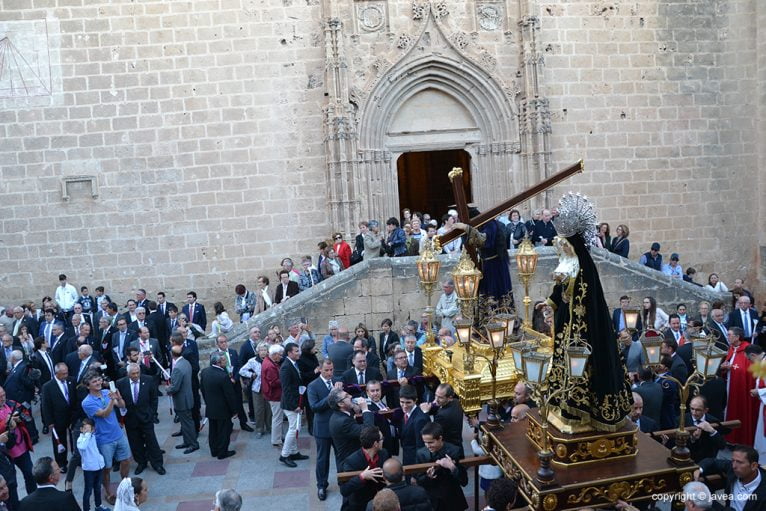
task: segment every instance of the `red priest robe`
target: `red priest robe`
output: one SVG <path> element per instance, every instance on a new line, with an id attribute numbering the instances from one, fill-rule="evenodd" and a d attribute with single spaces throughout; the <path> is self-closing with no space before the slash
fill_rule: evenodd
<path id="1" fill-rule="evenodd" d="M 730 363 L 728 374 L 727 387 L 728 395 L 726 413 L 726 420 L 741 420 L 741 427 L 733 429 L 731 433 L 727 435 L 727 442 L 752 446 L 756 427 L 759 404 L 759 400 L 751 396 L 750 392 L 755 386 L 755 380 L 748 370 L 750 363 L 745 353 L 745 349 L 750 343 L 742 341 L 738 347 L 730 347 L 725 361 Z"/>

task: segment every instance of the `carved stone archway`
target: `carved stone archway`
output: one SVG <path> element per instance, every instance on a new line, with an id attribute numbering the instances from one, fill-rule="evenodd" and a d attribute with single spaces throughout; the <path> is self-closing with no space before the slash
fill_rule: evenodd
<path id="1" fill-rule="evenodd" d="M 471 154 L 472 192 L 480 207 L 500 201 L 548 176 L 550 151 L 548 140 L 550 129 L 550 113 L 540 83 L 543 58 L 537 42 L 539 19 L 527 0 L 520 1 L 517 37 L 520 51 L 517 71 L 504 68 L 504 83 L 496 56 L 471 42 L 472 35 L 450 28 L 445 19 L 450 13 L 443 0 L 426 0 L 413 3 L 412 22 L 420 26 L 416 34 L 388 32 L 388 51 L 376 52 L 382 46 L 370 47 L 368 52 L 350 57 L 346 51 L 346 42 L 358 43 L 361 34 L 343 26 L 354 22 L 347 3 L 334 0 L 323 0 L 326 66 L 325 79 L 327 103 L 324 109 L 327 182 L 330 222 L 333 229 L 347 234 L 354 233 L 359 219 L 382 219 L 399 214 L 396 172 L 396 159 L 401 153 L 413 150 L 463 149 Z M 417 100 L 428 94 L 440 97 L 445 108 L 459 113 L 460 123 L 451 125 L 449 115 L 429 117 L 431 124 L 412 122 L 413 130 L 397 120 L 403 117 L 417 118 L 409 109 L 429 102 Z M 365 7 L 354 15 L 373 9 L 379 15 L 375 31 L 389 28 L 383 1 L 365 0 Z M 364 30 L 373 30 L 365 17 Z"/>
<path id="2" fill-rule="evenodd" d="M 519 167 L 518 153 L 520 149 L 517 111 L 509 93 L 488 71 L 461 52 L 445 33 L 442 25 L 432 14 L 424 25 L 416 41 L 411 43 L 407 52 L 374 82 L 368 93 L 363 93 L 365 101 L 360 105 L 358 134 L 359 160 L 359 175 L 366 184 L 366 200 L 360 208 L 372 218 L 399 217 L 396 158 L 404 152 L 415 150 L 465 149 L 472 156 L 472 190 L 476 202 L 483 207 L 507 197 L 512 190 L 511 173 Z M 442 97 L 433 101 L 433 116 L 419 116 L 416 111 L 410 116 L 417 120 L 415 129 L 407 130 L 395 123 L 418 98 L 428 94 Z M 465 115 L 458 119 L 452 114 L 461 109 Z"/>

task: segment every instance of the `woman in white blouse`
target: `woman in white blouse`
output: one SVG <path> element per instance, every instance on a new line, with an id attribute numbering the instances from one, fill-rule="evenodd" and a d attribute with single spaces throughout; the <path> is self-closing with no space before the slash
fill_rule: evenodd
<path id="1" fill-rule="evenodd" d="M 651 297 L 646 297 L 643 299 L 642 322 L 645 328 L 653 328 L 656 330 L 660 330 L 664 328 L 668 325 L 669 317 L 665 311 L 658 307 L 655 298 Z"/>
<path id="2" fill-rule="evenodd" d="M 716 273 L 712 273 L 709 275 L 708 284 L 704 287 L 706 289 L 718 292 L 722 292 L 724 293 L 729 291 L 728 287 L 721 281 Z"/>

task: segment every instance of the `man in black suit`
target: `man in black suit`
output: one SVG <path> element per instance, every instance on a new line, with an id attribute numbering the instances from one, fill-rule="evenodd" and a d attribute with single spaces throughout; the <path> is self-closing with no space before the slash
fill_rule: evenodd
<path id="1" fill-rule="evenodd" d="M 6 392 L 7 398 L 21 404 L 25 403 L 30 407 L 35 394 L 35 385 L 30 377 L 27 363 L 24 359 L 24 352 L 15 348 L 12 352 L 9 360 L 11 369 L 10 369 L 3 385 Z"/>
<path id="2" fill-rule="evenodd" d="M 710 414 L 716 417 L 723 417 L 727 404 L 728 394 L 726 381 L 722 376 L 726 370 L 720 370 L 713 378 L 708 378 L 700 388 L 700 395 L 705 397 Z"/>
<path id="3" fill-rule="evenodd" d="M 257 326 L 252 326 L 249 331 L 249 338 L 243 342 L 240 348 L 239 355 L 240 365 L 245 365 L 252 358 L 256 356 L 256 349 L 258 344 L 261 340 L 260 333 L 260 328 Z M 251 387 L 251 381 L 248 379 L 240 378 L 240 383 L 242 388 L 246 389 L 246 397 L 248 405 L 248 417 L 250 421 L 255 421 L 255 406 L 253 400 L 253 395 L 250 391 Z"/>
<path id="4" fill-rule="evenodd" d="M 340 466 L 347 457 L 360 448 L 359 437 L 363 426 L 370 426 L 374 425 L 374 415 L 368 408 L 366 400 L 357 398 L 357 402 L 353 402 L 350 395 L 341 389 L 333 388 L 328 397 L 328 405 L 332 411 L 329 421 L 329 429 L 336 455 L 336 466 Z M 358 424 L 354 419 L 354 413 L 362 411 L 363 425 Z"/>
<path id="5" fill-rule="evenodd" d="M 681 357 L 677 355 L 678 345 L 674 339 L 666 337 L 662 342 L 661 349 L 661 353 L 670 357 L 672 363 L 670 368 L 669 368 L 671 376 L 675 378 L 683 385 L 686 381 L 688 377 L 688 370 L 684 361 Z"/>
<path id="6" fill-rule="evenodd" d="M 49 355 L 47 343 L 43 337 L 37 337 L 34 342 L 34 351 L 30 357 L 30 366 L 39 369 L 41 372 L 41 376 L 37 384 L 40 388 L 52 378 L 55 371 L 55 364 Z"/>
<path id="7" fill-rule="evenodd" d="M 742 329 L 744 333 L 744 340 L 751 342 L 752 340 L 756 325 L 759 319 L 759 315 L 755 309 L 751 307 L 751 301 L 750 297 L 746 295 L 741 295 L 737 302 L 737 308 L 730 313 L 726 324 L 727 328 L 738 327 Z"/>
<path id="8" fill-rule="evenodd" d="M 166 321 L 166 329 L 168 332 L 169 336 L 175 333 L 176 329 L 178 325 L 178 309 L 174 306 L 168 308 L 168 316 L 165 321 Z"/>
<path id="9" fill-rule="evenodd" d="M 309 405 L 314 413 L 313 418 L 313 436 L 317 446 L 317 458 L 315 470 L 316 474 L 318 498 L 323 502 L 326 498 L 330 460 L 330 450 L 332 446 L 332 439 L 330 433 L 329 423 L 332 412 L 328 403 L 328 397 L 333 387 L 342 391 L 343 383 L 333 378 L 333 362 L 326 358 L 321 365 L 319 377 L 313 380 L 307 387 L 307 396 Z"/>
<path id="10" fill-rule="evenodd" d="M 649 417 L 655 422 L 660 423 L 663 397 L 663 390 L 661 384 L 654 379 L 654 374 L 650 368 L 644 367 L 638 372 L 639 384 L 633 391 L 641 396 L 643 403 L 643 416 Z"/>
<path id="11" fill-rule="evenodd" d="M 445 442 L 442 426 L 437 422 L 425 424 L 421 433 L 425 447 L 418 449 L 415 463 L 435 463 L 426 472 L 415 475 L 418 485 L 424 488 L 428 494 L 434 509 L 441 511 L 462 511 L 469 508 L 461 487 L 467 485 L 468 481 L 466 469 L 459 464 L 462 455 L 458 446 Z"/>
<path id="12" fill-rule="evenodd" d="M 668 326 L 663 335 L 666 340 L 673 340 L 679 346 L 686 341 L 683 331 L 681 327 L 681 320 L 679 315 L 675 313 L 669 315 Z"/>
<path id="13" fill-rule="evenodd" d="M 644 405 L 642 397 L 637 393 L 633 391 L 633 402 L 629 415 L 630 420 L 635 424 L 636 424 L 641 432 L 649 434 L 659 430 L 659 424 L 651 418 L 642 414 Z"/>
<path id="14" fill-rule="evenodd" d="M 22 325 L 25 325 L 30 335 L 34 336 L 38 333 L 39 327 L 36 320 L 30 315 L 26 314 L 24 308 L 19 306 L 13 307 L 13 315 L 14 319 L 10 326 L 9 331 L 13 337 L 18 337 Z"/>
<path id="15" fill-rule="evenodd" d="M 67 340 L 64 335 L 64 329 L 63 324 L 59 322 L 55 322 L 51 330 L 50 355 L 54 363 L 63 362 L 65 357 L 70 351 L 67 344 Z"/>
<path id="16" fill-rule="evenodd" d="M 158 389 L 152 377 L 141 375 L 139 365 L 131 362 L 127 367 L 127 377 L 118 380 L 116 385 L 125 402 L 125 407 L 127 411 L 125 415 L 125 427 L 130 448 L 137 465 L 135 472 L 136 476 L 144 471 L 149 462 L 158 474 L 163 475 L 167 472 L 163 466 L 163 458 L 154 429 L 154 419 L 158 404 Z"/>
<path id="17" fill-rule="evenodd" d="M 728 328 L 724 322 L 724 313 L 722 309 L 714 309 L 710 312 L 710 316 L 706 328 L 708 331 L 712 332 L 716 339 L 716 346 L 725 351 L 727 351 L 729 347 L 728 336 Z"/>
<path id="18" fill-rule="evenodd" d="M 51 343 L 52 331 L 55 321 L 55 315 L 53 309 L 46 309 L 44 313 L 44 320 L 40 322 L 39 331 L 36 333 L 40 336 L 44 337 L 50 346 Z"/>
<path id="19" fill-rule="evenodd" d="M 407 335 L 405 338 L 405 349 L 408 359 L 408 364 L 416 369 L 421 374 L 423 370 L 423 357 L 421 349 L 416 346 L 417 338 L 413 335 Z"/>
<path id="20" fill-rule="evenodd" d="M 385 487 L 382 466 L 389 458 L 389 454 L 383 447 L 383 435 L 377 426 L 367 426 L 362 429 L 359 439 L 361 447 L 346 458 L 339 467 L 339 472 L 354 471 L 361 471 L 360 475 L 340 484 L 340 491 L 344 498 L 342 507 L 342 511 L 364 511 L 367 505 L 379 490 Z"/>
<path id="21" fill-rule="evenodd" d="M 184 314 L 190 323 L 194 323 L 200 326 L 203 331 L 206 329 L 207 321 L 205 309 L 202 304 L 197 303 L 197 294 L 193 291 L 189 291 L 187 294 L 187 304 L 184 305 L 182 309 L 182 314 Z"/>
<path id="22" fill-rule="evenodd" d="M 146 309 L 147 305 L 147 301 L 146 297 L 147 295 L 146 290 L 138 288 L 136 292 L 136 304 L 137 308 L 139 307 L 143 307 Z"/>
<path id="23" fill-rule="evenodd" d="M 400 388 L 399 395 L 399 404 L 403 415 L 397 417 L 399 434 L 402 450 L 402 460 L 405 465 L 416 464 L 416 454 L 418 449 L 424 446 L 421 433 L 423 427 L 430 422 L 430 418 L 417 406 L 417 391 L 415 387 L 411 385 L 405 385 Z"/>
<path id="24" fill-rule="evenodd" d="M 719 432 L 711 426 L 711 423 L 717 423 L 721 420 L 709 414 L 706 399 L 702 396 L 696 396 L 691 401 L 689 407 L 690 412 L 686 418 L 686 424 L 690 426 L 694 425 L 697 429 L 691 433 L 688 444 L 691 454 L 692 460 L 698 464 L 705 458 L 716 458 L 718 451 L 724 448 L 726 443 L 724 437 L 725 432 Z"/>
<path id="25" fill-rule="evenodd" d="M 133 341 L 137 339 L 137 334 L 127 329 L 127 319 L 120 317 L 117 322 L 117 332 L 112 335 L 112 347 L 119 362 L 123 362 L 125 360 L 127 353 L 127 349 Z"/>
<path id="26" fill-rule="evenodd" d="M 166 301 L 166 293 L 160 290 L 157 294 L 157 298 L 156 302 L 157 304 L 157 309 L 165 318 L 169 318 L 169 309 L 172 307 L 177 309 L 174 303 Z M 170 330 L 169 334 L 173 332 Z"/>
<path id="27" fill-rule="evenodd" d="M 144 364 L 144 360 L 138 348 L 132 346 L 127 348 L 127 355 L 125 361 L 126 365 L 118 370 L 115 381 L 128 376 L 127 364 L 134 363 L 139 365 L 141 375 L 151 377 L 156 383 L 158 375 L 161 373 L 160 367 L 153 361 L 148 365 Z"/>
<path id="28" fill-rule="evenodd" d="M 233 429 L 231 418 L 237 412 L 236 397 L 233 387 L 225 368 L 226 360 L 220 353 L 216 352 L 211 355 L 210 366 L 204 369 L 200 374 L 201 380 L 200 385 L 206 406 L 205 413 L 210 423 L 209 438 L 209 444 L 211 455 L 223 460 L 237 453 L 229 448 L 230 437 Z"/>
<path id="29" fill-rule="evenodd" d="M 233 348 L 229 348 L 228 337 L 224 334 L 220 334 L 216 340 L 217 347 L 226 359 L 226 369 L 232 383 L 237 399 L 237 413 L 240 424 L 240 429 L 249 432 L 255 432 L 247 423 L 248 419 L 244 409 L 242 397 L 242 387 L 240 383 L 239 372 L 242 364 L 240 360 L 239 355 Z"/>
<path id="30" fill-rule="evenodd" d="M 298 451 L 297 439 L 298 427 L 302 406 L 299 388 L 302 384 L 300 371 L 296 363 L 300 357 L 300 349 L 297 344 L 290 342 L 285 345 L 285 357 L 281 365 L 279 374 L 281 389 L 281 396 L 280 405 L 288 421 L 288 429 L 286 433 L 279 461 L 291 468 L 297 467 L 296 460 L 304 460 L 309 458 Z"/>
<path id="31" fill-rule="evenodd" d="M 97 361 L 98 357 L 95 355 L 91 346 L 86 344 L 82 344 L 73 352 L 66 356 L 65 361 L 67 365 L 73 382 L 77 385 L 81 383 L 89 367 L 93 361 Z"/>
<path id="32" fill-rule="evenodd" d="M 671 374 L 669 369 L 672 364 L 672 361 L 669 355 L 663 355 L 657 370 L 657 377 L 655 381 L 661 385 L 663 396 L 660 418 L 660 427 L 663 429 L 671 429 L 678 426 L 679 412 L 680 407 L 679 398 L 678 385 L 673 381 L 663 377 Z"/>
<path id="33" fill-rule="evenodd" d="M 298 283 L 291 280 L 288 270 L 281 270 L 279 273 L 280 283 L 276 286 L 274 303 L 279 304 L 296 295 L 300 292 Z"/>
<path id="34" fill-rule="evenodd" d="M 392 330 L 392 321 L 386 317 L 381 324 L 382 331 L 379 335 L 379 354 L 381 359 L 384 363 L 388 357 L 393 355 L 393 348 L 400 345 L 400 339 L 397 333 Z"/>
<path id="35" fill-rule="evenodd" d="M 434 422 L 441 424 L 444 434 L 444 441 L 450 444 L 457 446 L 462 457 L 464 456 L 462 434 L 464 419 L 464 415 L 462 407 L 459 402 L 451 385 L 442 382 L 437 388 L 435 392 L 435 401 L 432 403 L 422 403 L 420 407 L 424 413 L 434 415 Z"/>
<path id="36" fill-rule="evenodd" d="M 343 383 L 347 385 L 365 385 L 367 381 L 374 380 L 380 381 L 383 379 L 379 370 L 374 367 L 368 367 L 366 354 L 363 350 L 355 351 L 352 359 L 353 367 L 344 372 L 342 376 Z"/>
<path id="37" fill-rule="evenodd" d="M 419 486 L 409 484 L 404 479 L 404 474 L 402 462 L 396 458 L 391 457 L 383 463 L 382 467 L 383 475 L 388 489 L 392 490 L 397 496 L 402 511 L 432 511 L 431 502 L 425 490 Z M 368 503 L 367 511 L 372 511 L 372 503 Z"/>
<path id="38" fill-rule="evenodd" d="M 53 445 L 52 451 L 57 462 L 64 472 L 67 468 L 67 455 L 70 437 L 68 431 L 72 424 L 75 414 L 75 407 L 79 406 L 76 396 L 74 383 L 68 379 L 69 372 L 66 363 L 60 363 L 55 365 L 55 377 L 42 386 L 41 397 L 41 414 L 43 425 L 56 432 L 58 439 L 51 431 L 51 438 Z M 59 444 L 65 449 L 61 452 L 57 449 Z"/>
<path id="39" fill-rule="evenodd" d="M 387 380 L 395 380 L 399 382 L 400 386 L 408 384 L 412 377 L 418 374 L 415 368 L 409 365 L 406 352 L 400 349 L 394 353 L 394 369 L 388 371 Z M 392 385 L 387 394 L 387 402 L 391 407 L 396 407 L 399 402 L 399 386 Z"/>
<path id="40" fill-rule="evenodd" d="M 369 346 L 370 340 L 366 339 L 355 339 L 353 345 L 354 352 L 359 351 L 363 351 L 366 355 L 367 367 L 374 368 L 379 370 L 381 363 L 380 359 L 376 353 L 374 343 L 372 347 Z M 353 353 L 352 356 L 353 359 Z"/>
<path id="41" fill-rule="evenodd" d="M 56 487 L 60 479 L 61 473 L 58 465 L 51 457 L 43 457 L 38 459 L 33 468 L 33 475 L 38 488 L 19 502 L 18 511 L 38 511 L 42 510 L 69 511 L 81 511 L 80 507 L 77 502 L 72 493 L 57 490 Z"/>
<path id="42" fill-rule="evenodd" d="M 152 301 L 147 301 L 147 305 L 149 312 L 146 318 L 146 325 L 149 329 L 151 338 L 156 338 L 160 344 L 161 356 L 157 358 L 164 364 L 169 360 L 168 356 L 169 352 L 169 333 L 167 329 L 166 320 L 165 316 L 157 310 L 156 302 Z"/>
<path id="43" fill-rule="evenodd" d="M 627 325 L 624 311 L 630 306 L 630 297 L 626 295 L 620 296 L 620 307 L 613 310 L 612 315 L 612 320 L 614 331 L 618 333 L 627 328 Z M 641 315 L 638 314 L 635 330 L 633 334 L 633 340 L 638 340 L 639 336 L 639 332 L 643 330 L 642 326 Z"/>
<path id="44" fill-rule="evenodd" d="M 328 356 L 333 362 L 335 374 L 333 375 L 337 378 L 342 378 L 343 373 L 351 366 L 350 362 L 353 356 L 353 347 L 349 342 L 349 333 L 347 327 L 340 327 L 338 330 L 338 338 L 327 348 Z"/>
<path id="45" fill-rule="evenodd" d="M 745 503 L 743 507 L 737 508 L 746 511 L 766 511 L 766 471 L 760 468 L 758 451 L 749 446 L 737 445 L 732 450 L 731 460 L 709 458 L 700 463 L 699 480 L 705 483 L 707 477 L 714 474 L 725 475 L 726 481 L 724 492 L 733 502 Z M 724 508 L 716 499 L 712 509 L 736 509 L 732 506 Z M 753 484 L 758 480 L 758 484 Z"/>
<path id="46" fill-rule="evenodd" d="M 399 449 L 399 445 L 397 431 L 390 420 L 393 416 L 393 409 L 383 401 L 382 382 L 375 380 L 370 380 L 366 385 L 365 389 L 367 396 L 368 407 L 375 415 L 375 425 L 380 429 L 384 436 L 384 444 L 383 446 L 390 455 L 398 455 Z"/>

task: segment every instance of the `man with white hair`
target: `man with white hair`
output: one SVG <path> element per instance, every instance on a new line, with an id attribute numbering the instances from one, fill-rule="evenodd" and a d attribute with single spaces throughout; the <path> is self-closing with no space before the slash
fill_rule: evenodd
<path id="1" fill-rule="evenodd" d="M 143 307 L 136 307 L 135 312 L 136 320 L 128 324 L 128 330 L 132 331 L 138 335 L 141 328 L 146 326 L 146 309 Z"/>
<path id="2" fill-rule="evenodd" d="M 284 417 L 283 411 L 281 407 L 281 399 L 282 391 L 280 377 L 280 364 L 285 349 L 280 345 L 274 344 L 269 347 L 269 354 L 267 358 L 263 360 L 261 371 L 261 390 L 264 397 L 269 403 L 272 413 L 271 442 L 273 446 L 282 446 L 282 425 Z"/>
<path id="3" fill-rule="evenodd" d="M 223 489 L 216 492 L 215 499 L 215 506 L 213 511 L 240 511 L 242 504 L 242 498 L 234 489 Z"/>
<path id="4" fill-rule="evenodd" d="M 7 396 L 7 398 L 18 403 L 27 403 L 27 407 L 31 407 L 31 403 L 34 398 L 35 390 L 35 385 L 29 376 L 29 372 L 26 361 L 24 359 L 24 354 L 21 350 L 15 349 L 11 352 L 9 360 L 10 369 L 4 385 Z"/>
<path id="5" fill-rule="evenodd" d="M 159 475 L 164 475 L 166 471 L 163 466 L 163 458 L 154 429 L 154 419 L 158 404 L 158 390 L 153 377 L 141 375 L 139 363 L 129 363 L 127 367 L 127 376 L 117 381 L 116 386 L 125 403 L 125 427 L 130 448 L 137 465 L 135 472 L 136 476 L 144 471 L 149 462 Z"/>
<path id="6" fill-rule="evenodd" d="M 436 318 L 440 318 L 442 328 L 447 328 L 452 332 L 454 332 L 453 322 L 459 311 L 457 296 L 455 292 L 455 285 L 453 279 L 447 279 L 442 284 L 443 293 L 439 299 L 435 311 Z"/>
<path id="7" fill-rule="evenodd" d="M 686 484 L 682 489 L 685 509 L 687 511 L 702 511 L 712 509 L 713 507 L 711 492 L 703 482 L 693 481 Z"/>
<path id="8" fill-rule="evenodd" d="M 78 347 L 76 352 L 68 354 L 65 361 L 69 369 L 69 374 L 77 386 L 80 384 L 92 361 L 93 354 L 93 350 L 91 346 L 87 344 L 83 344 Z"/>
<path id="9" fill-rule="evenodd" d="M 544 209 L 542 211 L 540 220 L 534 220 L 534 227 L 532 235 L 532 241 L 539 246 L 552 246 L 553 238 L 557 235 L 556 230 L 552 222 L 552 215 L 550 210 Z"/>

